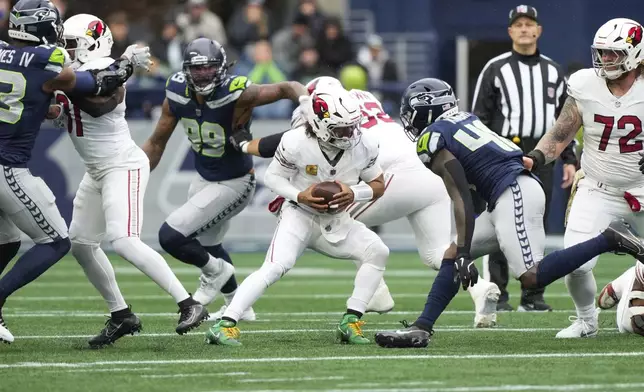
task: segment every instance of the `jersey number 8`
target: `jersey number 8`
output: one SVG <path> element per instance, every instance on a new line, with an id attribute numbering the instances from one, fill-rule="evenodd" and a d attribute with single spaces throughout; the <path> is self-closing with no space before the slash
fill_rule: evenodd
<path id="1" fill-rule="evenodd" d="M 185 131 L 192 145 L 193 150 L 198 153 L 207 157 L 212 157 L 216 158 L 224 155 L 226 138 L 224 128 L 217 123 L 204 122 L 200 125 L 197 121 L 193 119 L 183 118 L 182 121 Z"/>
<path id="2" fill-rule="evenodd" d="M 27 84 L 27 82 L 23 75 L 17 72 L 4 70 L 0 70 L 0 121 L 5 123 L 14 124 L 18 122 L 21 118 L 24 107 L 22 100 L 25 95 Z"/>

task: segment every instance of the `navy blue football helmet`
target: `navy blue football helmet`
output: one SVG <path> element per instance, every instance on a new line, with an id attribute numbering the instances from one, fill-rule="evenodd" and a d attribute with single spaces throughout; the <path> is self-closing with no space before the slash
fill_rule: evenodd
<path id="1" fill-rule="evenodd" d="M 200 95 L 209 95 L 225 80 L 228 69 L 232 64 L 228 64 L 224 48 L 216 41 L 205 38 L 198 38 L 191 42 L 186 48 L 184 52 L 183 71 L 186 77 L 188 88 Z"/>
<path id="2" fill-rule="evenodd" d="M 408 86 L 403 95 L 401 100 L 400 117 L 407 135 L 414 142 L 423 130 L 438 119 L 442 115 L 448 111 L 454 109 L 458 110 L 458 101 L 450 85 L 442 80 L 433 78 L 425 78 L 417 81 Z"/>
<path id="3" fill-rule="evenodd" d="M 10 14 L 9 25 L 9 35 L 12 39 L 26 44 L 35 46 L 43 44 L 56 45 L 62 46 L 63 25 L 59 10 L 48 0 L 20 0 L 13 8 Z"/>

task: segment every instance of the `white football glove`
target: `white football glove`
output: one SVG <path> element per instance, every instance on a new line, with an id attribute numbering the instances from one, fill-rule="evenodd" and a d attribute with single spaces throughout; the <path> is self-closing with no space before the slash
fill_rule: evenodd
<path id="1" fill-rule="evenodd" d="M 136 67 L 145 69 L 146 71 L 150 71 L 150 67 L 153 63 L 151 59 L 150 48 L 147 46 L 143 47 L 136 44 L 134 44 L 129 46 L 123 54 L 122 57 L 127 59 Z"/>

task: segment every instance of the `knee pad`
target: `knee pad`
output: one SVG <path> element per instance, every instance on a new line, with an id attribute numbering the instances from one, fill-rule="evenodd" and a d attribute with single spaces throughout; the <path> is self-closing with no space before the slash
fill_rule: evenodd
<path id="1" fill-rule="evenodd" d="M 381 241 L 376 241 L 367 247 L 361 260 L 363 264 L 368 263 L 374 266 L 379 269 L 385 269 L 386 265 L 389 255 L 389 248 Z"/>
<path id="2" fill-rule="evenodd" d="M 167 252 L 170 253 L 175 249 L 179 247 L 189 240 L 189 239 L 179 232 L 171 227 L 165 222 L 164 223 L 159 230 L 158 237 L 160 246 Z"/>
<path id="3" fill-rule="evenodd" d="M 279 263 L 275 262 L 268 262 L 264 263 L 260 269 L 262 276 L 268 287 L 278 281 L 281 277 L 287 273 L 290 269 Z"/>

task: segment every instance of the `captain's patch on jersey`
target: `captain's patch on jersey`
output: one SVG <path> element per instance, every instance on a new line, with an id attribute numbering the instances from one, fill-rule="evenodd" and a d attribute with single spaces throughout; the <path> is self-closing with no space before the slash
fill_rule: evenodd
<path id="1" fill-rule="evenodd" d="M 315 176 L 318 174 L 318 166 L 316 165 L 306 165 L 305 170 L 306 173 L 310 175 Z"/>

